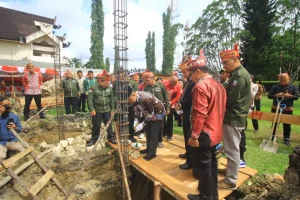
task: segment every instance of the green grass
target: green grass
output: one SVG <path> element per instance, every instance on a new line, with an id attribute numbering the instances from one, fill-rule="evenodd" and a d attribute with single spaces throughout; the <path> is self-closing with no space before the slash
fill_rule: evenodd
<path id="1" fill-rule="evenodd" d="M 293 152 L 294 147 L 300 144 L 300 126 L 292 125 L 291 138 L 291 146 L 289 147 L 285 146 L 282 142 L 283 139 L 282 134 L 282 125 L 280 125 L 279 130 L 277 142 L 280 144 L 277 154 L 266 152 L 259 148 L 259 146 L 263 139 L 267 139 L 271 133 L 271 122 L 263 121 L 259 121 L 260 128 L 258 133 L 253 133 L 253 128 L 252 124 L 251 119 L 248 119 L 248 130 L 246 131 L 247 143 L 247 150 L 245 154 L 246 161 L 248 166 L 258 170 L 260 174 L 261 173 L 277 173 L 283 175 L 285 170 L 288 166 L 289 158 L 289 154 Z M 270 112 L 272 101 L 265 96 L 262 97 L 261 104 L 261 110 L 266 112 Z M 294 102 L 294 115 L 300 116 L 300 100 Z M 174 133 L 177 134 L 182 135 L 182 127 L 178 127 L 176 121 L 174 124 Z"/>

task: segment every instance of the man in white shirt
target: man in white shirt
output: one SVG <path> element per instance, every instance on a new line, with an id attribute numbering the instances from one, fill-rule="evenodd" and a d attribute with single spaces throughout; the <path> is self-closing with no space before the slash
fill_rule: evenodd
<path id="1" fill-rule="evenodd" d="M 86 112 L 85 108 L 86 104 L 87 95 L 85 94 L 84 83 L 85 77 L 84 79 L 83 74 L 81 70 L 78 70 L 77 73 L 77 77 L 78 75 L 77 79 L 79 86 L 80 92 L 80 96 L 78 98 L 78 112 Z"/>

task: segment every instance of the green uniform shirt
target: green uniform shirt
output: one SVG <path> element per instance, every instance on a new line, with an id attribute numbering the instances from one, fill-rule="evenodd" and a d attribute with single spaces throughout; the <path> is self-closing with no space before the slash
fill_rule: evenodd
<path id="1" fill-rule="evenodd" d="M 153 86 L 147 85 L 144 89 L 144 91 L 152 94 L 153 95 L 163 103 L 165 107 L 166 111 L 166 112 L 170 111 L 170 101 L 165 87 L 162 83 L 158 82 L 156 82 Z"/>
<path id="2" fill-rule="evenodd" d="M 63 89 L 64 93 L 64 97 L 77 97 L 80 90 L 78 81 L 76 79 L 72 78 L 68 79 L 66 78 L 61 81 L 61 88 Z"/>
<path id="3" fill-rule="evenodd" d="M 96 111 L 96 113 L 102 113 L 109 112 L 113 110 L 114 110 L 114 98 L 113 91 L 111 87 L 103 88 L 97 83 L 96 84 L 92 86 L 89 92 L 88 97 L 88 107 L 90 112 L 92 111 Z"/>
<path id="4" fill-rule="evenodd" d="M 251 84 L 250 80 L 250 76 L 247 70 L 241 65 L 233 71 L 231 72 L 231 76 L 228 81 L 228 83 L 225 87 L 227 95 L 226 111 L 224 119 L 224 124 L 225 124 L 238 127 L 245 127 L 246 125 L 246 121 L 249 110 L 250 92 Z"/>

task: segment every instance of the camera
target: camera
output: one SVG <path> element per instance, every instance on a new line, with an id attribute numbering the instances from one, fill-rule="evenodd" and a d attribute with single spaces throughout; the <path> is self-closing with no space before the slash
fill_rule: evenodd
<path id="1" fill-rule="evenodd" d="M 4 105 L 5 110 L 7 110 L 7 111 L 11 109 L 11 106 L 9 105 Z"/>
<path id="2" fill-rule="evenodd" d="M 14 119 L 12 118 L 10 118 L 7 123 L 7 125 L 11 125 L 14 124 Z"/>

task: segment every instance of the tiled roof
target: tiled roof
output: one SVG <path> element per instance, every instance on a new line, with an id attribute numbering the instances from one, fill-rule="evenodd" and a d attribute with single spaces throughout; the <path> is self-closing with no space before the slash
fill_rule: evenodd
<path id="1" fill-rule="evenodd" d="M 13 40 L 15 40 L 20 41 L 19 37 L 21 36 L 25 38 L 26 37 L 31 34 L 38 31 L 38 28 L 35 26 L 34 21 L 42 22 L 45 23 L 54 25 L 54 19 L 52 19 L 40 16 L 27 13 L 14 10 L 2 7 L 0 7 L 0 39 Z"/>

